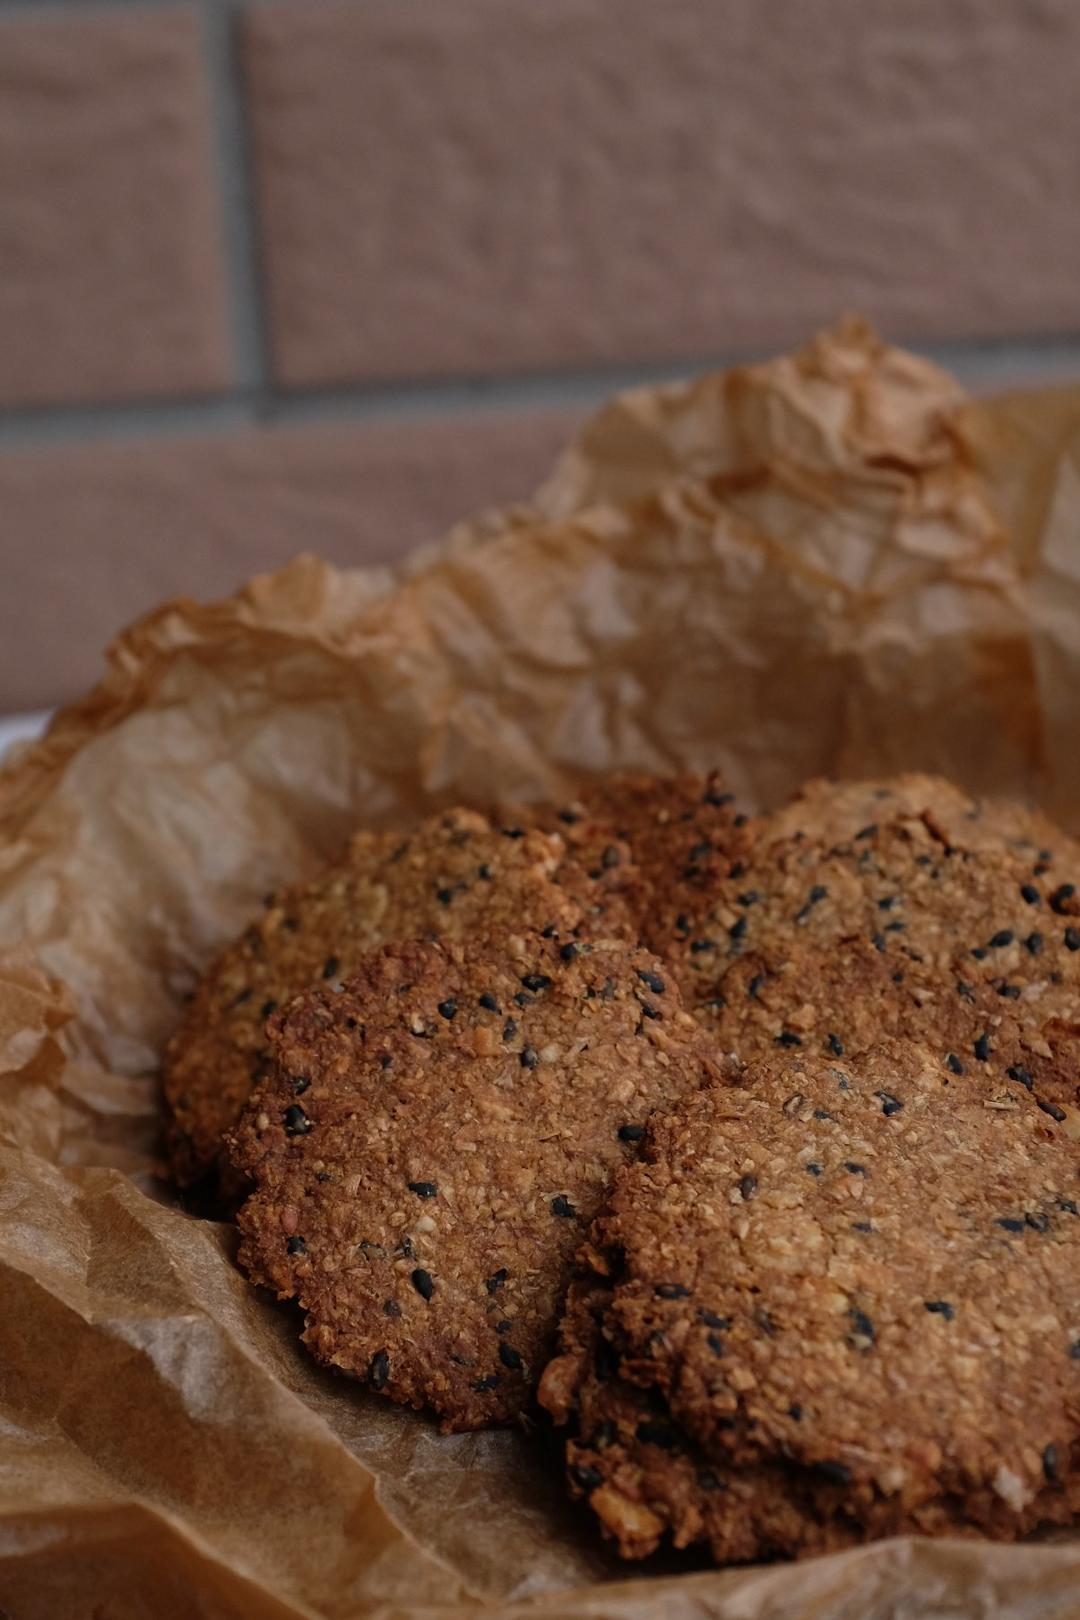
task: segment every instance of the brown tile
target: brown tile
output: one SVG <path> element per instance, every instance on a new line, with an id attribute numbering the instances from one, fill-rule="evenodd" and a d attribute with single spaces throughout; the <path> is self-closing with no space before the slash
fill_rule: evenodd
<path id="1" fill-rule="evenodd" d="M 278 567 L 302 551 L 314 551 L 343 565 L 397 561 L 412 547 L 480 508 L 529 496 L 580 421 L 574 413 L 501 413 L 378 424 L 252 430 L 216 439 L 176 439 L 0 453 L 0 713 L 34 708 L 78 695 L 100 672 L 103 646 L 126 622 L 169 596 L 213 597 L 230 591 L 252 574 Z"/>
<path id="2" fill-rule="evenodd" d="M 190 7 L 90 8 L 32 18 L 25 11 L 0 17 L 0 405 L 15 406 L 215 391 L 228 381 L 230 369 L 207 90 L 202 77 L 198 16 Z"/>
<path id="3" fill-rule="evenodd" d="M 364 0 L 287 0 L 248 11 L 246 48 L 276 372 L 286 385 L 749 351 L 798 339 L 849 307 L 867 312 L 896 337 L 1038 332 L 1080 325 L 1080 213 L 1072 206 L 1080 164 L 1080 8 L 1071 0 L 943 5 L 934 0 L 620 0 Z"/>

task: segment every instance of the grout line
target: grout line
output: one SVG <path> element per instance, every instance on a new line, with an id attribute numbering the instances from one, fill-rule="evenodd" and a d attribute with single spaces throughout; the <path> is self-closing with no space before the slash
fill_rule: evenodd
<path id="1" fill-rule="evenodd" d="M 623 389 L 665 382 L 766 357 L 758 353 L 700 356 L 664 363 L 631 364 L 490 378 L 425 379 L 328 388 L 301 393 L 267 394 L 256 385 L 237 389 L 232 395 L 0 411 L 0 450 L 108 439 L 138 439 L 206 433 L 256 424 L 283 426 L 331 423 L 416 420 L 462 412 L 493 412 L 592 408 Z M 1026 340 L 955 341 L 908 345 L 956 375 L 965 386 L 983 391 L 1026 383 L 1080 382 L 1080 336 L 1070 334 L 1064 337 Z"/>
<path id="2" fill-rule="evenodd" d="M 232 0 L 202 0 L 202 28 L 205 59 L 215 127 L 219 201 L 232 320 L 232 344 L 241 391 L 259 393 L 267 383 L 267 349 L 263 302 L 260 250 L 241 69 L 237 47 L 239 8 Z"/>

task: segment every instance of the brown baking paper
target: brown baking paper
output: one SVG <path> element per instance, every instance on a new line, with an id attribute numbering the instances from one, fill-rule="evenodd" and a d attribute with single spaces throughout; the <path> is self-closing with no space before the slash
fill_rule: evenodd
<path id="1" fill-rule="evenodd" d="M 772 805 L 812 773 L 941 769 L 972 788 L 1030 795 L 1074 827 L 1080 825 L 1080 389 L 969 403 L 946 375 L 847 322 L 789 360 L 624 395 L 597 416 L 530 504 L 465 524 L 400 570 L 339 572 L 309 557 L 215 605 L 173 602 L 136 624 L 113 645 L 103 682 L 0 773 L 0 1605 L 14 1620 L 324 1617 L 377 1620 L 519 1615 L 545 1620 L 756 1620 L 999 1615 L 1055 1620 L 1080 1613 L 1080 1545 L 894 1542 L 827 1559 L 751 1570 L 619 1565 L 564 1502 L 558 1469 L 533 1438 L 509 1432 L 450 1437 L 316 1368 L 299 1349 L 295 1314 L 254 1294 L 234 1267 L 232 1230 L 179 1212 L 155 1177 L 157 1056 L 191 980 L 270 888 L 333 855 L 356 823 L 403 824 L 435 805 L 555 792 L 596 771 L 719 764 L 748 805 Z"/>

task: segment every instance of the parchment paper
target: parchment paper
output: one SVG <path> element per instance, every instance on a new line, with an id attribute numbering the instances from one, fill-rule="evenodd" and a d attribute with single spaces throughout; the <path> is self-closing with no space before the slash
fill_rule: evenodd
<path id="1" fill-rule="evenodd" d="M 969 403 L 949 378 L 848 321 L 790 359 L 621 397 L 599 414 L 530 503 L 464 524 L 399 571 L 338 572 L 309 557 L 217 604 L 169 603 L 119 637 L 100 685 L 0 773 L 0 1607 L 15 1620 L 321 1617 L 747 1620 L 996 1615 L 1056 1620 L 1080 1614 L 1080 1545 L 893 1542 L 827 1560 L 750 1571 L 618 1566 L 564 1503 L 558 1468 L 535 1440 L 511 1432 L 447 1438 L 307 1361 L 291 1313 L 254 1294 L 232 1265 L 232 1231 L 181 1213 L 154 1177 L 157 1054 L 192 978 L 271 887 L 331 857 L 356 823 L 400 824 L 441 803 L 539 795 L 611 767 L 721 766 L 748 804 L 774 804 L 810 774 L 935 768 L 976 790 L 1028 794 L 1075 828 L 1080 815 L 1080 388 Z"/>

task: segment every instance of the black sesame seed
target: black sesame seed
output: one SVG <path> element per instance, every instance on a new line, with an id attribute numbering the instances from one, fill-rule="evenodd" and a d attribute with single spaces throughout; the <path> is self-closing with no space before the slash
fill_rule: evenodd
<path id="1" fill-rule="evenodd" d="M 485 1280 L 485 1285 L 486 1291 L 490 1294 L 496 1293 L 507 1279 L 508 1273 L 505 1268 L 501 1268 Z"/>
<path id="2" fill-rule="evenodd" d="M 844 1045 L 835 1033 L 829 1032 L 827 1044 L 829 1049 L 833 1056 L 840 1057 L 844 1055 Z"/>
<path id="3" fill-rule="evenodd" d="M 689 1297 L 691 1290 L 681 1283 L 664 1283 L 656 1285 L 654 1292 L 660 1298 L 668 1300 Z"/>
<path id="4" fill-rule="evenodd" d="M 448 1021 L 452 1020 L 455 1016 L 458 1010 L 457 1002 L 452 998 L 448 998 L 438 1004 L 438 1011 L 443 1018 Z"/>
<path id="5" fill-rule="evenodd" d="M 475 1380 L 472 1385 L 474 1391 L 481 1394 L 489 1392 L 497 1387 L 501 1382 L 501 1375 L 497 1373 L 490 1373 Z"/>
<path id="6" fill-rule="evenodd" d="M 802 1040 L 798 1035 L 788 1031 L 784 1031 L 775 1038 L 775 1044 L 785 1048 L 792 1048 L 802 1046 Z"/>
<path id="7" fill-rule="evenodd" d="M 643 1443 L 653 1445 L 666 1450 L 676 1449 L 679 1444 L 679 1437 L 675 1430 L 668 1425 L 657 1421 L 647 1420 L 640 1423 L 635 1430 L 636 1438 Z"/>
<path id="8" fill-rule="evenodd" d="M 611 977 L 607 977 L 599 993 L 600 999 L 605 1002 L 611 1002 L 615 997 L 617 989 L 615 980 Z"/>
<path id="9" fill-rule="evenodd" d="M 962 1075 L 966 1072 L 964 1065 L 960 1058 L 954 1053 L 949 1052 L 946 1056 L 944 1060 L 946 1067 L 953 1073 L 957 1075 Z"/>
<path id="10" fill-rule="evenodd" d="M 1066 902 L 1073 898 L 1076 893 L 1075 885 L 1071 883 L 1063 883 L 1052 894 L 1049 901 L 1051 908 L 1055 913 L 1060 915 L 1064 914 Z"/>
<path id="11" fill-rule="evenodd" d="M 866 1175 L 868 1173 L 863 1165 L 854 1161 L 845 1161 L 843 1166 L 846 1171 L 851 1174 Z"/>
<path id="12" fill-rule="evenodd" d="M 855 834 L 855 841 L 871 838 L 878 832 L 878 826 L 874 822 L 864 827 Z"/>
<path id="13" fill-rule="evenodd" d="M 973 987 L 969 984 L 962 980 L 957 980 L 956 989 L 959 996 L 969 1002 L 974 1002 L 975 998 Z"/>
<path id="14" fill-rule="evenodd" d="M 1020 886 L 1020 892 L 1021 896 L 1026 903 L 1030 905 L 1038 905 L 1042 899 L 1040 893 L 1036 885 L 1025 883 Z"/>
<path id="15" fill-rule="evenodd" d="M 987 948 L 979 947 L 974 947 L 971 952 L 971 956 L 975 959 L 981 961 L 985 959 L 988 954 Z"/>
<path id="16" fill-rule="evenodd" d="M 991 1054 L 990 1038 L 988 1032 L 985 1032 L 974 1041 L 973 1049 L 976 1059 L 981 1062 L 987 1062 Z"/>
<path id="17" fill-rule="evenodd" d="M 1058 1207 L 1064 1211 L 1075 1215 L 1080 1213 L 1080 1209 L 1075 1200 L 1060 1198 L 1058 1200 Z"/>
<path id="18" fill-rule="evenodd" d="M 512 1321 L 508 1318 L 503 1318 L 495 1324 L 495 1333 L 502 1334 L 509 1332 L 513 1326 Z"/>
<path id="19" fill-rule="evenodd" d="M 1070 1344 L 1068 1352 L 1069 1358 L 1075 1360 L 1080 1360 L 1080 1339 L 1076 1339 Z"/>
<path id="20" fill-rule="evenodd" d="M 576 825 L 581 819 L 581 814 L 572 808 L 568 807 L 558 811 L 558 819 L 569 825 Z"/>
<path id="21" fill-rule="evenodd" d="M 862 1233 L 870 1233 L 873 1229 L 871 1223 L 866 1221 L 857 1221 L 852 1224 L 852 1230 Z"/>
<path id="22" fill-rule="evenodd" d="M 384 1052 L 379 1057 L 380 1066 L 385 1070 L 391 1069 L 393 1062 L 391 1054 Z"/>
<path id="23" fill-rule="evenodd" d="M 303 1255 L 307 1253 L 305 1239 L 301 1236 L 297 1235 L 289 1238 L 286 1245 L 287 1253 L 291 1255 Z"/>
<path id="24" fill-rule="evenodd" d="M 559 953 L 560 959 L 565 962 L 570 962 L 581 953 L 581 946 L 576 942 L 571 941 L 561 945 Z"/>
<path id="25" fill-rule="evenodd" d="M 745 916 L 741 916 L 728 928 L 728 933 L 731 940 L 737 942 L 743 939 L 746 933 L 747 927 L 747 920 Z"/>
<path id="26" fill-rule="evenodd" d="M 827 1483 L 844 1486 L 850 1484 L 852 1477 L 851 1470 L 841 1462 L 834 1460 L 822 1460 L 813 1464 L 813 1468 L 818 1477 Z"/>
<path id="27" fill-rule="evenodd" d="M 583 1489 L 589 1491 L 597 1489 L 603 1482 L 603 1477 L 597 1469 L 589 1465 L 577 1464 L 570 1471 L 572 1479 Z"/>
<path id="28" fill-rule="evenodd" d="M 820 1108 L 813 1109 L 813 1118 L 820 1121 L 828 1121 L 835 1122 L 835 1116 L 828 1111 Z"/>
<path id="29" fill-rule="evenodd" d="M 739 904 L 745 907 L 749 907 L 758 902 L 761 898 L 759 890 L 749 890 L 738 895 L 737 898 Z"/>
<path id="30" fill-rule="evenodd" d="M 657 973 L 652 971 L 639 969 L 636 976 L 645 984 L 647 988 L 655 994 L 664 994 L 666 988 L 664 979 Z"/>
<path id="31" fill-rule="evenodd" d="M 492 872 L 490 867 L 486 862 L 477 867 L 477 877 L 483 881 L 490 881 L 492 878 Z"/>
<path id="32" fill-rule="evenodd" d="M 740 829 L 747 824 L 748 816 L 744 813 L 738 813 L 733 819 L 733 825 L 736 829 Z"/>
<path id="33" fill-rule="evenodd" d="M 822 1164 L 815 1162 L 810 1162 L 805 1167 L 808 1173 L 815 1177 L 819 1177 L 823 1174 Z"/>
<path id="34" fill-rule="evenodd" d="M 505 1022 L 503 1027 L 502 1036 L 503 1040 L 507 1041 L 514 1038 L 518 1032 L 518 1023 L 512 1018 L 508 1018 Z"/>
<path id="35" fill-rule="evenodd" d="M 1029 1091 L 1033 1089 L 1033 1078 L 1030 1072 L 1024 1067 L 1020 1065 L 1010 1065 L 1006 1071 L 1008 1077 L 1024 1086 Z"/>
<path id="36" fill-rule="evenodd" d="M 989 948 L 994 949 L 1004 948 L 1013 943 L 1014 937 L 1013 931 L 1008 929 L 1003 929 L 995 933 L 988 942 Z"/>
<path id="37" fill-rule="evenodd" d="M 561 1194 L 551 1200 L 550 1208 L 554 1215 L 564 1218 L 576 1218 L 577 1211 L 568 1198 Z"/>
<path id="38" fill-rule="evenodd" d="M 386 1385 L 390 1371 L 388 1354 L 384 1351 L 379 1351 L 371 1359 L 369 1366 L 369 1380 L 372 1388 L 378 1391 Z"/>
<path id="39" fill-rule="evenodd" d="M 750 981 L 747 988 L 747 997 L 755 999 L 758 997 L 758 993 L 765 978 L 765 974 L 756 974 Z"/>
<path id="40" fill-rule="evenodd" d="M 299 1105 L 291 1105 L 283 1111 L 283 1120 L 286 1133 L 293 1136 L 306 1135 L 312 1128 L 312 1123 Z"/>
<path id="41" fill-rule="evenodd" d="M 1044 944 L 1044 937 L 1041 933 L 1036 931 L 1028 935 L 1023 942 L 1029 953 L 1035 956 L 1041 954 Z"/>
<path id="42" fill-rule="evenodd" d="M 788 1410 L 789 1414 L 794 1421 L 801 1421 L 803 1413 L 803 1408 L 801 1404 L 796 1402 L 791 1404 Z"/>
<path id="43" fill-rule="evenodd" d="M 513 996 L 514 1003 L 520 1008 L 525 1008 L 534 1004 L 536 998 L 533 996 L 523 991 L 519 991 Z"/>
<path id="44" fill-rule="evenodd" d="M 1064 933 L 1064 942 L 1067 949 L 1071 952 L 1080 951 L 1080 928 L 1074 927 L 1067 927 Z"/>
<path id="45" fill-rule="evenodd" d="M 410 1191 L 423 1200 L 436 1197 L 438 1192 L 437 1182 L 432 1181 L 411 1181 L 407 1184 Z"/>
<path id="46" fill-rule="evenodd" d="M 454 897 L 454 890 L 450 888 L 441 887 L 436 890 L 436 897 L 439 902 L 444 905 L 450 904 Z"/>
<path id="47" fill-rule="evenodd" d="M 690 947 L 691 953 L 696 955 L 708 950 L 715 948 L 716 942 L 714 939 L 706 937 L 691 942 Z"/>
<path id="48" fill-rule="evenodd" d="M 642 1124 L 629 1123 L 620 1126 L 617 1133 L 619 1140 L 626 1142 L 635 1142 L 641 1140 L 645 1133 L 645 1128 Z"/>
<path id="49" fill-rule="evenodd" d="M 294 1094 L 299 1095 L 303 1094 L 309 1087 L 311 1082 L 309 1077 L 305 1075 L 301 1075 L 293 1078 L 291 1083 Z"/>
<path id="50" fill-rule="evenodd" d="M 520 839 L 524 837 L 524 828 L 516 827 L 504 827 L 500 829 L 503 836 L 512 839 Z"/>
<path id="51" fill-rule="evenodd" d="M 523 1364 L 521 1353 L 503 1339 L 499 1344 L 498 1349 L 499 1358 L 505 1367 L 511 1370 L 519 1370 Z"/>
<path id="52" fill-rule="evenodd" d="M 886 943 L 883 933 L 876 933 L 871 936 L 871 942 L 878 951 L 882 953 L 885 951 Z"/>
<path id="53" fill-rule="evenodd" d="M 1039 1108 L 1057 1122 L 1063 1122 L 1067 1117 L 1065 1111 L 1056 1105 L 1046 1100 L 1039 1099 L 1037 1104 Z"/>
<path id="54" fill-rule="evenodd" d="M 519 1059 L 521 1066 L 528 1069 L 535 1069 L 539 1063 L 539 1056 L 537 1052 L 533 1047 L 526 1045 L 522 1050 L 520 1054 Z"/>
<path id="55" fill-rule="evenodd" d="M 433 1295 L 435 1286 L 434 1281 L 430 1274 L 424 1268 L 415 1268 L 410 1275 L 413 1286 L 425 1301 L 429 1301 Z"/>
<path id="56" fill-rule="evenodd" d="M 544 928 L 541 933 L 541 937 L 548 939 L 554 939 L 558 937 L 559 930 L 556 924 L 551 924 Z"/>
<path id="57" fill-rule="evenodd" d="M 728 1330 L 731 1325 L 730 1318 L 721 1316 L 716 1313 L 704 1308 L 699 1308 L 697 1312 L 698 1319 L 707 1326 L 723 1331 Z"/>
<path id="58" fill-rule="evenodd" d="M 865 1338 L 872 1342 L 875 1340 L 875 1329 L 872 1321 L 867 1314 L 857 1307 L 851 1307 L 850 1314 L 854 1333 L 861 1338 Z"/>
<path id="59" fill-rule="evenodd" d="M 231 1004 L 234 1008 L 244 1004 L 251 999 L 253 992 L 250 987 L 240 991 L 233 1000 Z"/>
<path id="60" fill-rule="evenodd" d="M 887 1092 L 879 1092 L 875 1094 L 882 1103 L 882 1113 L 888 1118 L 903 1110 L 903 1102 Z"/>
<path id="61" fill-rule="evenodd" d="M 277 1008 L 278 1002 L 272 998 L 263 1003 L 261 1010 L 261 1017 L 268 1018 Z"/>
<path id="62" fill-rule="evenodd" d="M 550 987 L 552 981 L 549 976 L 538 973 L 530 973 L 522 977 L 521 982 L 527 990 L 535 992 L 543 991 Z"/>
<path id="63" fill-rule="evenodd" d="M 1040 1214 L 1027 1213 L 1025 1216 L 1025 1224 L 1037 1232 L 1044 1233 L 1049 1230 L 1049 1220 L 1047 1216 Z"/>
<path id="64" fill-rule="evenodd" d="M 640 1003 L 643 1017 L 653 1020 L 661 1020 L 663 1016 L 659 1009 L 647 1002 Z"/>
<path id="65" fill-rule="evenodd" d="M 713 789 L 707 789 L 704 795 L 703 802 L 714 807 L 722 807 L 734 802 L 734 794 L 729 792 L 718 792 Z"/>
<path id="66" fill-rule="evenodd" d="M 955 1314 L 955 1309 L 951 1303 L 942 1300 L 924 1301 L 924 1308 L 928 1313 L 941 1315 L 948 1321 L 954 1320 Z"/>
<path id="67" fill-rule="evenodd" d="M 478 999 L 478 1005 L 484 1009 L 497 1014 L 501 1011 L 497 998 L 491 992 L 487 992 L 480 995 Z"/>
<path id="68" fill-rule="evenodd" d="M 386 1316 L 390 1318 L 400 1318 L 402 1314 L 402 1310 L 400 1304 L 394 1299 L 387 1299 L 384 1303 L 383 1309 Z"/>
<path id="69" fill-rule="evenodd" d="M 751 1174 L 746 1174 L 739 1180 L 739 1191 L 744 1201 L 748 1201 L 754 1197 L 758 1187 L 758 1182 L 756 1177 Z"/>
<path id="70" fill-rule="evenodd" d="M 1008 1232 L 1013 1233 L 1022 1233 L 1024 1230 L 1024 1221 L 1020 1219 L 1008 1217 L 996 1219 L 997 1225 Z"/>
<path id="71" fill-rule="evenodd" d="M 1059 1465 L 1059 1455 L 1056 1445 L 1050 1444 L 1044 1448 L 1042 1455 L 1042 1464 L 1045 1479 L 1049 1482 L 1055 1481 L 1058 1477 Z"/>
<path id="72" fill-rule="evenodd" d="M 718 1332 L 709 1332 L 706 1337 L 706 1343 L 714 1355 L 721 1356 L 724 1352 L 724 1344 Z"/>
<path id="73" fill-rule="evenodd" d="M 322 976 L 327 979 L 333 978 L 339 972 L 340 966 L 340 961 L 337 956 L 331 955 L 325 960 L 322 972 Z"/>

